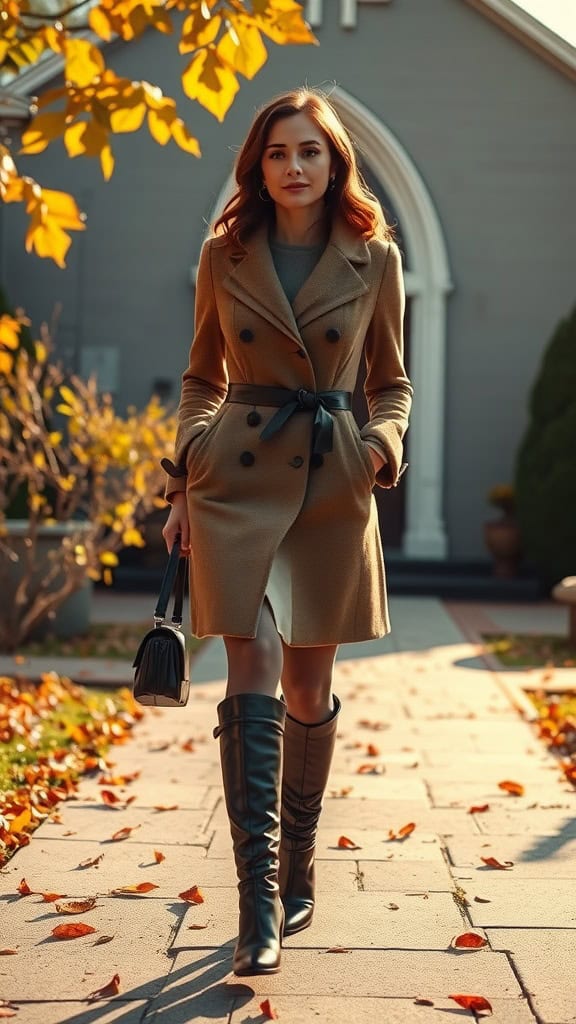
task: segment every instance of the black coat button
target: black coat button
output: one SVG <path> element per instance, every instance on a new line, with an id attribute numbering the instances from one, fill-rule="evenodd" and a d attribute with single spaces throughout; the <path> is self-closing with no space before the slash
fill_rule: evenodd
<path id="1" fill-rule="evenodd" d="M 320 453 L 313 453 L 310 458 L 310 464 L 312 468 L 318 468 L 322 466 L 324 462 L 324 456 Z"/>
<path id="2" fill-rule="evenodd" d="M 326 332 L 326 337 L 328 341 L 333 342 L 337 342 L 340 338 L 340 331 L 336 328 L 329 328 Z"/>
<path id="3" fill-rule="evenodd" d="M 240 463 L 244 466 L 248 467 L 253 465 L 255 461 L 255 455 L 250 451 L 243 451 L 240 456 Z"/>
<path id="4" fill-rule="evenodd" d="M 303 456 L 297 455 L 290 461 L 290 465 L 295 468 L 299 468 L 303 465 L 304 461 Z"/>
<path id="5" fill-rule="evenodd" d="M 254 339 L 254 334 L 252 330 L 248 328 L 244 328 L 239 332 L 239 336 L 242 342 L 250 342 Z"/>
<path id="6" fill-rule="evenodd" d="M 251 410 L 247 415 L 246 420 L 247 424 L 252 427 L 257 426 L 261 423 L 262 419 L 261 415 L 255 410 Z"/>

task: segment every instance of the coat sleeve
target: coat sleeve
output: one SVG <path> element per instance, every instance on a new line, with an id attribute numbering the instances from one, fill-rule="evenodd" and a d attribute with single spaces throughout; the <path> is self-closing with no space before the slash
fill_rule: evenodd
<path id="1" fill-rule="evenodd" d="M 385 488 L 395 487 L 404 468 L 402 461 L 402 439 L 407 429 L 413 391 L 403 363 L 403 320 L 405 305 L 405 297 L 400 253 L 395 243 L 390 243 L 375 309 L 365 340 L 366 378 L 364 387 L 370 418 L 361 431 L 362 439 L 382 455 L 386 461 L 377 474 L 376 483 Z"/>
<path id="2" fill-rule="evenodd" d="M 177 429 L 174 460 L 162 459 L 162 465 L 166 472 L 165 497 L 169 502 L 177 491 L 186 491 L 186 460 L 188 445 L 201 434 L 220 407 L 226 396 L 228 380 L 225 355 L 225 343 L 219 320 L 213 282 L 211 244 L 213 239 L 208 239 L 203 246 L 200 257 L 196 283 L 195 324 L 194 335 L 190 350 L 189 365 L 183 374 L 180 400 L 177 413 Z"/>

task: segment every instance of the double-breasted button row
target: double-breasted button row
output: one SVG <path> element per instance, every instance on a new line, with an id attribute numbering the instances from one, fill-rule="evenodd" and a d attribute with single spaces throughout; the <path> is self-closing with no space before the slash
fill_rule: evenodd
<path id="1" fill-rule="evenodd" d="M 241 453 L 239 459 L 240 463 L 246 467 L 252 466 L 256 462 L 253 452 L 246 450 Z M 310 466 L 313 468 L 320 468 L 324 462 L 324 458 L 322 454 L 318 453 L 313 453 L 310 458 Z M 294 468 L 301 468 L 304 464 L 304 458 L 300 455 L 296 455 L 290 460 L 289 465 Z"/>
<path id="2" fill-rule="evenodd" d="M 246 421 L 249 426 L 253 427 L 257 426 L 261 423 L 262 419 L 261 415 L 255 410 L 251 410 L 246 417 Z"/>
<path id="3" fill-rule="evenodd" d="M 239 336 L 240 340 L 246 343 L 251 342 L 254 338 L 254 333 L 251 329 L 247 328 L 240 329 Z"/>
<path id="4" fill-rule="evenodd" d="M 254 341 L 254 332 L 249 328 L 242 328 L 239 332 L 239 337 L 242 342 L 247 343 Z M 337 342 L 341 336 L 340 331 L 334 327 L 326 329 L 325 336 L 329 342 Z M 297 354 L 302 358 L 306 358 L 306 353 L 300 349 Z"/>

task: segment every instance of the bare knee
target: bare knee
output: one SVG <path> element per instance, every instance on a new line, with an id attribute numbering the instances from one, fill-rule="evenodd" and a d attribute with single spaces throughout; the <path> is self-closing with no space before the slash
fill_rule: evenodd
<path id="1" fill-rule="evenodd" d="M 313 679 L 300 677 L 296 679 L 282 675 L 282 690 L 286 702 L 288 714 L 292 717 L 305 724 L 312 724 L 323 721 L 330 717 L 333 707 L 331 694 L 332 680 L 332 673 L 328 672 L 322 677 Z"/>

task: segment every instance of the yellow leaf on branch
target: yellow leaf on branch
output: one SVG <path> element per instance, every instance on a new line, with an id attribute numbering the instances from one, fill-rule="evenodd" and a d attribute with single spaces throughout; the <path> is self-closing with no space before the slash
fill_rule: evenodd
<path id="1" fill-rule="evenodd" d="M 85 40 L 68 38 L 63 47 L 65 55 L 65 78 L 67 82 L 76 87 L 83 88 L 99 80 L 106 67 L 104 59 L 99 49 L 93 44 Z"/>
<path id="2" fill-rule="evenodd" d="M 37 115 L 33 120 L 22 136 L 22 145 L 18 153 L 25 154 L 36 154 L 44 151 L 50 143 L 63 134 L 66 126 L 66 113 L 63 111 L 55 113 L 46 113 Z"/>
<path id="3" fill-rule="evenodd" d="M 216 39 L 222 23 L 222 17 L 217 14 L 206 20 L 205 11 L 201 7 L 186 18 L 182 27 L 181 37 L 178 49 L 181 54 L 191 52 L 211 43 Z"/>
<path id="4" fill-rule="evenodd" d="M 182 83 L 185 94 L 191 99 L 196 100 L 218 119 L 222 122 L 239 89 L 237 78 L 232 68 L 224 62 L 218 54 L 214 46 L 210 46 L 196 54 L 182 75 Z"/>
<path id="5" fill-rule="evenodd" d="M 217 50 L 218 55 L 228 64 L 248 79 L 252 79 L 260 70 L 267 61 L 267 53 L 259 29 L 248 22 L 247 18 L 240 15 L 229 14 L 229 19 L 233 32 L 229 30 L 218 43 Z"/>

